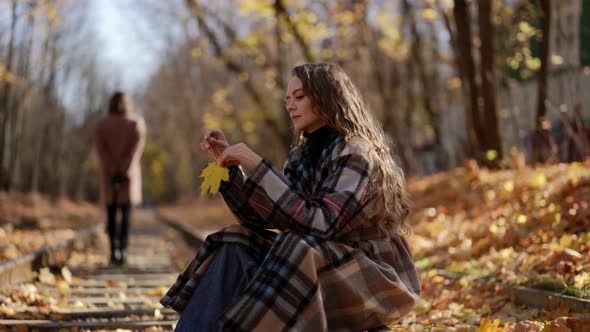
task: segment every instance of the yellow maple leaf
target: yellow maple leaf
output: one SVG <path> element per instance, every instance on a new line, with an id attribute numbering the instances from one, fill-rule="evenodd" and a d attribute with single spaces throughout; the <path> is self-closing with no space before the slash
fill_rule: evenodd
<path id="1" fill-rule="evenodd" d="M 201 185 L 201 195 L 204 196 L 208 190 L 210 194 L 214 194 L 218 192 L 220 185 L 222 180 L 227 182 L 229 179 L 229 172 L 228 168 L 220 167 L 216 162 L 212 162 L 201 172 L 200 177 L 204 178 L 203 179 L 203 183 Z"/>
<path id="2" fill-rule="evenodd" d="M 530 176 L 529 181 L 529 185 L 532 187 L 537 188 L 545 186 L 547 184 L 547 180 L 544 174 L 540 172 L 536 172 L 534 175 Z"/>
<path id="3" fill-rule="evenodd" d="M 505 329 L 501 327 L 499 327 L 500 323 L 500 320 L 496 319 L 497 320 L 492 320 L 488 318 L 481 320 L 480 326 L 477 328 L 476 332 L 501 332 L 505 331 Z"/>

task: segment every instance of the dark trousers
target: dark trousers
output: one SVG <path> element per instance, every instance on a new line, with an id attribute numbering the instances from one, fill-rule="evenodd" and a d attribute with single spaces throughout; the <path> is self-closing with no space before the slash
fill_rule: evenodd
<path id="1" fill-rule="evenodd" d="M 256 272 L 258 265 L 244 247 L 233 244 L 225 244 L 220 247 L 217 254 L 205 272 L 186 307 L 182 313 L 180 319 L 176 325 L 175 332 L 201 332 L 218 331 L 217 320 L 220 316 L 245 288 Z"/>
<path id="2" fill-rule="evenodd" d="M 115 251 L 119 251 L 122 253 L 127 251 L 129 232 L 131 221 L 131 206 L 128 204 L 111 204 L 107 205 L 107 212 L 108 220 L 107 231 L 109 236 L 111 249 L 111 257 L 115 257 Z M 117 223 L 117 212 L 121 211 L 121 222 Z"/>

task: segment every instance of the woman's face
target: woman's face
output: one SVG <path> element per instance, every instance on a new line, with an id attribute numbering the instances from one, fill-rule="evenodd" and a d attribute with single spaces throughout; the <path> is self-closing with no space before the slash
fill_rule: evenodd
<path id="1" fill-rule="evenodd" d="M 287 90 L 287 94 L 285 101 L 286 108 L 289 113 L 292 122 L 296 130 L 310 133 L 320 128 L 326 124 L 325 122 L 318 113 L 314 112 L 311 98 L 305 95 L 303 91 L 302 81 L 297 76 L 293 76 L 288 83 Z"/>

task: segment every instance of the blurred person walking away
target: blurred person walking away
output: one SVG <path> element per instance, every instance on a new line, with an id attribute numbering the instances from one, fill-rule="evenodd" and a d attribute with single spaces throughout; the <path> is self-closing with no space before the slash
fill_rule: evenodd
<path id="1" fill-rule="evenodd" d="M 145 143 L 146 129 L 144 119 L 133 112 L 131 99 L 124 92 L 115 92 L 110 99 L 107 113 L 97 122 L 94 135 L 95 143 L 101 166 L 101 195 L 102 201 L 106 206 L 108 219 L 107 230 L 110 241 L 110 263 L 118 265 L 126 264 L 129 232 L 131 221 L 132 206 L 141 203 L 142 197 L 142 190 L 140 160 Z M 117 223 L 117 213 L 121 211 L 121 222 Z"/>

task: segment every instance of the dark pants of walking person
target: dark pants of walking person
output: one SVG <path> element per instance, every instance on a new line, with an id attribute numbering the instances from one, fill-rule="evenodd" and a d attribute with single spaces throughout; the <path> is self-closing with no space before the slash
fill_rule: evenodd
<path id="1" fill-rule="evenodd" d="M 175 328 L 175 332 L 202 331 L 218 331 L 217 322 L 219 317 L 236 298 L 252 278 L 259 266 L 243 246 L 228 244 L 221 247 L 206 271 L 183 312 Z"/>
<path id="2" fill-rule="evenodd" d="M 107 229 L 110 241 L 111 253 L 111 259 L 110 257 L 111 264 L 116 264 L 121 265 L 126 263 L 127 259 L 127 252 L 129 232 L 131 220 L 131 208 L 130 204 L 109 204 L 107 207 L 108 222 Z M 117 222 L 117 212 L 121 212 L 121 223 Z"/>

